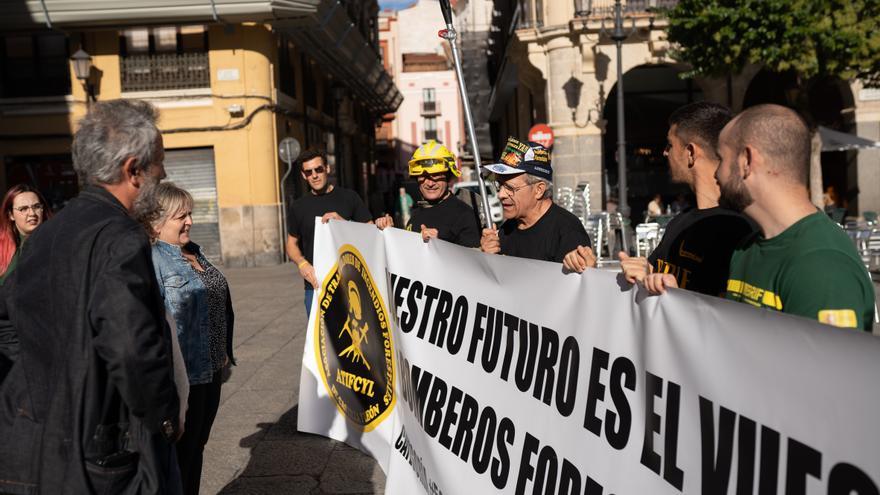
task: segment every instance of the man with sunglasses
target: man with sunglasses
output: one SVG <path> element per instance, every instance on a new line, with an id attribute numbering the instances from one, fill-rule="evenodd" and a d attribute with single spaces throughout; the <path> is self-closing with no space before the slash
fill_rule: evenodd
<path id="1" fill-rule="evenodd" d="M 409 162 L 409 175 L 418 181 L 419 190 L 424 201 L 422 205 L 414 210 L 405 228 L 410 231 L 419 231 L 426 242 L 433 237 L 466 247 L 478 247 L 480 243 L 479 217 L 471 207 L 456 197 L 451 191 L 450 182 L 461 175 L 454 155 L 443 145 L 434 140 L 430 140 L 417 149 Z M 377 225 L 381 230 L 392 225 L 393 221 L 388 215 L 377 220 Z"/>
<path id="2" fill-rule="evenodd" d="M 370 212 L 361 198 L 354 191 L 332 185 L 329 181 L 330 172 L 325 153 L 315 149 L 307 149 L 300 157 L 302 178 L 307 182 L 309 191 L 290 205 L 287 216 L 288 232 L 286 247 L 289 258 L 298 266 L 300 274 L 304 280 L 305 293 L 304 298 L 307 314 L 309 314 L 314 291 L 318 284 L 313 264 L 313 257 L 315 226 L 314 219 L 319 216 L 325 224 L 331 219 L 340 220 L 351 220 L 368 223 L 372 223 Z"/>
<path id="3" fill-rule="evenodd" d="M 554 203 L 552 199 L 552 171 L 549 151 L 539 144 L 522 142 L 510 136 L 500 162 L 482 167 L 495 175 L 497 180 L 498 196 L 502 204 L 505 222 L 499 229 L 482 229 L 481 251 L 559 263 L 572 251 L 582 253 L 588 266 L 595 266 L 595 258 L 592 254 L 589 237 L 583 225 L 576 216 Z"/>

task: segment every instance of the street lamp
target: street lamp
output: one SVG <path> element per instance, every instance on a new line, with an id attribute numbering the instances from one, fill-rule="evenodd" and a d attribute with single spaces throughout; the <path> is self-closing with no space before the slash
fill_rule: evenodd
<path id="1" fill-rule="evenodd" d="M 618 147 L 619 205 L 618 209 L 625 218 L 629 215 L 629 209 L 627 197 L 626 152 L 624 110 L 624 96 L 622 54 L 622 42 L 635 31 L 635 18 L 632 19 L 633 26 L 628 32 L 624 30 L 623 23 L 621 0 L 615 0 L 614 11 L 614 28 L 608 35 L 616 43 L 617 65 L 617 127 Z M 604 33 L 604 18 L 602 29 Z"/>
<path id="2" fill-rule="evenodd" d="M 81 48 L 80 47 L 71 57 L 75 76 L 83 85 L 86 91 L 87 97 L 87 101 L 95 101 L 94 91 L 94 87 L 89 81 L 92 65 L 92 59 L 90 55 Z"/>

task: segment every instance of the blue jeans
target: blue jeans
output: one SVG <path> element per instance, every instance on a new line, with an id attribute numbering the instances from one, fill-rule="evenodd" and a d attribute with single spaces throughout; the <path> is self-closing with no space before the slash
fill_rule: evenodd
<path id="1" fill-rule="evenodd" d="M 314 293 L 314 288 L 306 288 L 304 294 L 304 301 L 306 312 L 307 319 L 309 318 L 311 309 L 312 301 Z"/>

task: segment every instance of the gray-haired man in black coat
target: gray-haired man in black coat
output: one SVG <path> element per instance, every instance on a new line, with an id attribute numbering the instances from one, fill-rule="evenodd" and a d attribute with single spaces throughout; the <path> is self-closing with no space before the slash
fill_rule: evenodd
<path id="1" fill-rule="evenodd" d="M 154 108 L 145 102 L 117 100 L 93 104 L 73 140 L 73 162 L 84 190 L 50 221 L 45 224 L 28 240 L 13 278 L 4 288 L 0 313 L 0 327 L 12 328 L 18 339 L 17 357 L 0 391 L 0 492 L 33 494 L 138 493 L 180 493 L 180 482 L 171 444 L 178 436 L 179 402 L 174 383 L 168 329 L 164 316 L 164 307 L 153 271 L 148 236 L 137 219 L 146 220 L 158 210 L 150 191 L 165 176 L 163 147 Z"/>

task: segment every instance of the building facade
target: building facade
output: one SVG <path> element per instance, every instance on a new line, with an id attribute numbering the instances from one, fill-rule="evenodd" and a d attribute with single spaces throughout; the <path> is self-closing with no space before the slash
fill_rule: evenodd
<path id="1" fill-rule="evenodd" d="M 131 98 L 151 101 L 160 111 L 160 125 L 166 150 L 165 166 L 169 179 L 190 191 L 195 199 L 193 236 L 212 258 L 229 266 L 251 266 L 278 263 L 283 259 L 282 180 L 288 168 L 278 157 L 278 142 L 285 137 L 295 137 L 302 145 L 323 147 L 328 151 L 335 181 L 368 197 L 371 189 L 370 172 L 375 165 L 374 128 L 381 116 L 396 109 L 403 98 L 384 69 L 378 51 L 377 6 L 375 0 L 345 3 L 326 0 L 297 4 L 289 2 L 179 3 L 172 10 L 162 2 L 127 2 L 91 1 L 79 2 L 76 11 L 60 2 L 47 0 L 44 8 L 30 4 L 0 6 L 0 163 L 0 188 L 26 181 L 37 185 L 56 209 L 79 191 L 70 156 L 71 136 L 92 100 Z M 69 57 L 81 49 L 92 58 L 88 79 L 78 80 Z M 299 173 L 289 173 L 284 187 L 288 202 L 304 191 Z"/>
<path id="2" fill-rule="evenodd" d="M 488 106 L 492 142 L 496 153 L 508 135 L 526 137 L 529 128 L 536 123 L 548 123 L 554 132 L 553 162 L 556 186 L 576 188 L 589 183 L 592 210 L 602 210 L 607 200 L 618 195 L 617 148 L 616 74 L 617 50 L 611 35 L 614 0 L 492 0 L 492 19 L 488 43 L 488 77 L 491 88 Z M 763 102 L 785 103 L 791 84 L 784 75 L 772 74 L 758 67 L 749 67 L 740 74 L 720 79 L 682 79 L 679 75 L 687 68 L 670 58 L 665 29 L 667 24 L 656 8 L 674 6 L 677 0 L 629 0 L 622 2 L 627 36 L 622 48 L 628 194 L 633 219 L 638 221 L 651 195 L 661 193 L 666 199 L 687 190 L 670 182 L 663 152 L 669 114 L 677 107 L 692 101 L 705 100 L 726 104 L 735 111 Z M 810 109 L 818 124 L 873 140 L 880 140 L 880 92 L 862 87 L 860 82 L 844 83 L 830 81 L 812 90 L 821 94 Z M 875 151 L 821 153 L 825 187 L 833 186 L 840 194 L 851 215 L 880 209 L 880 153 Z"/>
<path id="3" fill-rule="evenodd" d="M 461 155 L 464 150 L 465 136 L 460 94 L 448 44 L 436 34 L 445 27 L 438 0 L 421 0 L 406 8 L 396 11 L 385 11 L 380 14 L 380 39 L 387 39 L 387 60 L 393 71 L 395 81 L 404 97 L 388 129 L 390 140 L 394 142 L 393 157 L 396 175 L 406 177 L 408 160 L 417 147 L 428 140 L 433 139 L 444 144 L 456 155 Z"/>

